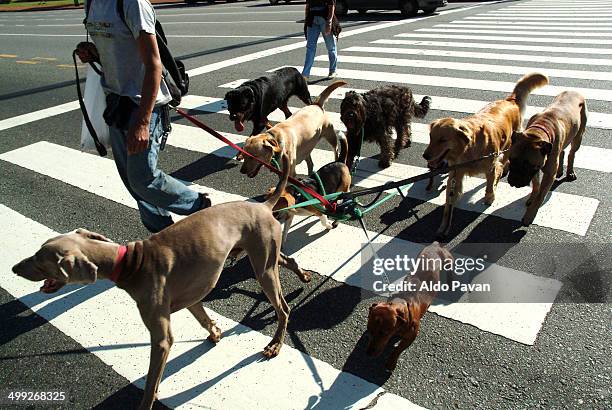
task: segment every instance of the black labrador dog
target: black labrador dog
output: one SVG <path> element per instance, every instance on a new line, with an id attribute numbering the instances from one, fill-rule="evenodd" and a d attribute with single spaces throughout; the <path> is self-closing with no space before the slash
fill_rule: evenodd
<path id="1" fill-rule="evenodd" d="M 245 82 L 238 87 L 226 93 L 225 98 L 227 102 L 230 120 L 234 122 L 236 130 L 240 132 L 244 131 L 244 123 L 251 120 L 254 126 L 251 136 L 261 133 L 268 123 L 267 116 L 279 107 L 288 119 L 291 115 L 287 105 L 290 97 L 295 95 L 306 104 L 311 104 L 311 98 L 306 81 L 299 71 L 292 67 L 285 67 L 273 72 L 268 76 L 264 76 Z"/>

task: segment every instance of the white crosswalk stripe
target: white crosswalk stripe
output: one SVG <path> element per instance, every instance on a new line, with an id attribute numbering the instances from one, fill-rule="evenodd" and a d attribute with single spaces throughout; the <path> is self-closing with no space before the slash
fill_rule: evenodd
<path id="1" fill-rule="evenodd" d="M 549 38 L 510 36 L 477 35 L 460 35 L 441 33 L 403 33 L 397 35 L 397 37 L 406 38 L 442 38 L 460 40 L 477 40 L 517 42 L 534 43 L 550 43 L 571 44 L 594 45 L 608 45 L 612 44 L 612 39 L 606 39 L 590 38 L 586 39 L 580 38 L 567 38 L 563 37 L 559 38 Z"/>
<path id="2" fill-rule="evenodd" d="M 532 62 L 562 64 L 565 66 L 568 64 L 602 66 L 607 66 L 612 64 L 612 59 L 592 58 L 563 57 L 543 55 L 519 54 L 492 54 L 484 52 L 477 52 L 431 49 L 418 48 L 380 47 L 373 47 L 353 46 L 340 50 L 343 52 L 358 52 L 378 54 L 390 54 L 413 55 L 464 58 L 468 59 L 491 60 L 527 61 Z M 416 45 L 427 46 L 427 44 L 419 44 L 422 42 L 414 42 Z M 429 44 L 432 46 L 444 46 L 440 44 Z M 343 58 L 342 54 L 339 58 Z"/>
<path id="3" fill-rule="evenodd" d="M 612 54 L 612 49 L 608 48 L 569 47 L 549 46 L 538 46 L 530 44 L 524 44 L 516 45 L 512 44 L 490 43 L 460 42 L 455 42 L 419 40 L 382 39 L 373 41 L 372 44 L 412 45 L 421 46 L 430 46 L 449 47 L 477 49 L 506 50 L 532 51 L 536 52 L 555 53 L 590 54 L 598 54 L 607 55 Z M 432 38 L 437 37 L 432 35 Z"/>

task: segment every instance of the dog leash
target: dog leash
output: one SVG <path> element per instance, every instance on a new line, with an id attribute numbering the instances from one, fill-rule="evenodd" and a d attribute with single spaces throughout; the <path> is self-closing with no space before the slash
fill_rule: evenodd
<path id="1" fill-rule="evenodd" d="M 279 176 L 282 176 L 282 172 L 269 163 L 263 161 L 249 153 L 242 148 L 225 137 L 196 118 L 188 114 L 178 107 L 174 109 L 182 116 L 200 128 L 238 151 L 245 156 L 249 157 Z M 317 192 L 293 177 L 289 175 L 288 181 L 292 184 L 302 189 L 317 200 L 330 212 L 335 213 L 336 211 L 336 204 L 329 201 Z"/>

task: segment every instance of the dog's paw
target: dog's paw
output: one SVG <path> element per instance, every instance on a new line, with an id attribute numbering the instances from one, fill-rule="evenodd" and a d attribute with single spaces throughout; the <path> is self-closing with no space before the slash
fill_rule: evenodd
<path id="1" fill-rule="evenodd" d="M 331 225 L 332 225 L 332 229 L 337 227 L 339 226 L 339 222 L 338 220 L 334 220 Z"/>
<path id="2" fill-rule="evenodd" d="M 566 181 L 569 182 L 575 181 L 577 178 L 576 174 L 573 172 L 569 173 L 568 173 L 565 178 Z"/>
<path id="3" fill-rule="evenodd" d="M 222 332 L 221 332 L 220 328 L 215 325 L 211 328 L 210 333 L 206 340 L 208 340 L 215 344 L 219 342 L 222 336 Z"/>
<path id="4" fill-rule="evenodd" d="M 484 203 L 487 205 L 492 205 L 494 202 L 495 198 L 495 194 L 487 194 L 486 196 L 485 194 Z"/>
<path id="5" fill-rule="evenodd" d="M 263 355 L 264 357 L 269 359 L 275 357 L 279 354 L 282 344 L 281 342 L 272 341 L 272 342 L 265 347 L 263 351 Z"/>
<path id="6" fill-rule="evenodd" d="M 311 271 L 306 270 L 302 270 L 302 272 L 298 275 L 300 280 L 304 283 L 308 283 L 311 282 L 313 274 Z"/>
<path id="7" fill-rule="evenodd" d="M 390 160 L 384 160 L 382 159 L 378 161 L 378 164 L 379 168 L 384 169 L 390 167 L 391 163 Z"/>

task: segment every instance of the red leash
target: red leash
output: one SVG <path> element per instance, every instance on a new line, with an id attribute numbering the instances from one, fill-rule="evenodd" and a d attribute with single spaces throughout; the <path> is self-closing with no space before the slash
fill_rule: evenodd
<path id="1" fill-rule="evenodd" d="M 197 126 L 233 148 L 264 166 L 271 171 L 280 176 L 282 176 L 282 172 L 270 164 L 265 162 L 254 156 L 216 131 L 189 114 L 178 108 L 175 110 L 182 116 Z M 289 182 L 292 184 L 297 186 L 322 203 L 329 212 L 336 213 L 336 203 L 331 203 L 317 192 L 293 177 L 289 176 Z"/>

